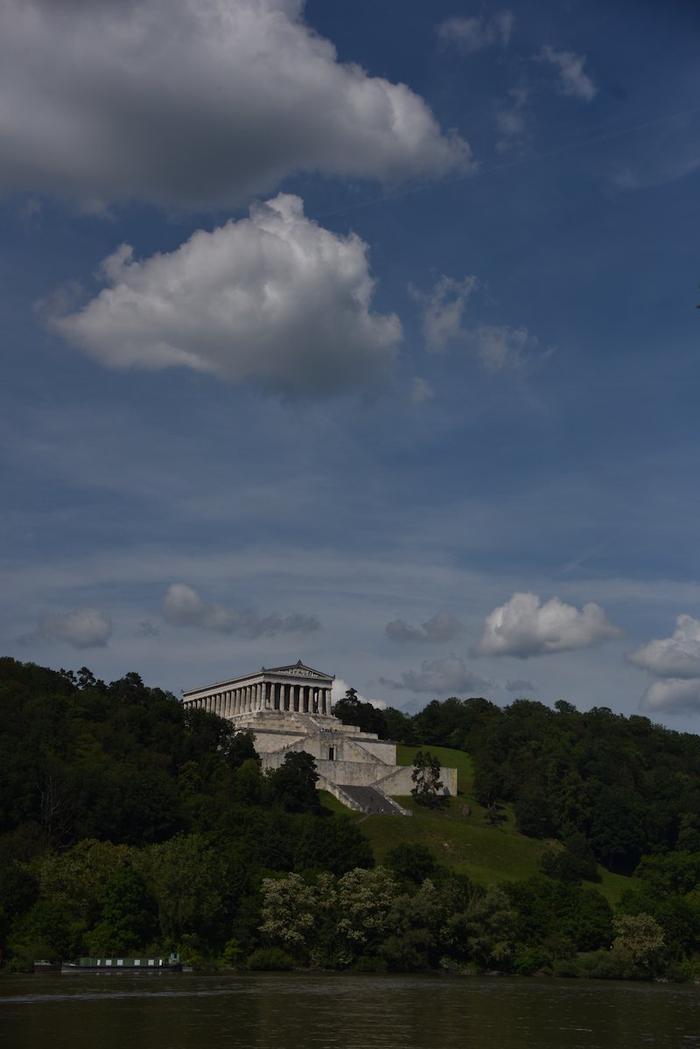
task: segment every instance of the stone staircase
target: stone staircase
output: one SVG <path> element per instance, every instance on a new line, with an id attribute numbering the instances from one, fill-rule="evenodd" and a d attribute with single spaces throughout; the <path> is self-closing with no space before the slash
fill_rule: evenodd
<path id="1" fill-rule="evenodd" d="M 401 806 L 389 796 L 372 786 L 358 786 L 343 784 L 331 784 L 327 783 L 323 786 L 351 810 L 363 812 L 368 815 L 383 815 L 410 816 L 411 812 Z"/>

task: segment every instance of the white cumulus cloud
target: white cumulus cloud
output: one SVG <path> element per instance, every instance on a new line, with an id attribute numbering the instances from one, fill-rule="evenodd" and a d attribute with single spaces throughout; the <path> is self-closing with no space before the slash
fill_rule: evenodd
<path id="1" fill-rule="evenodd" d="M 591 77 L 584 69 L 586 57 L 571 51 L 557 50 L 549 46 L 544 46 L 541 51 L 539 56 L 541 60 L 551 64 L 558 71 L 560 89 L 563 94 L 585 101 L 592 101 L 597 93 L 597 88 Z"/>
<path id="2" fill-rule="evenodd" d="M 485 620 L 482 637 L 476 650 L 479 655 L 512 656 L 524 659 L 534 656 L 591 647 L 606 640 L 620 637 L 622 632 L 609 621 L 603 609 L 595 603 L 587 603 L 580 609 L 565 603 L 555 596 L 544 602 L 534 593 L 514 593 L 509 601 L 493 610 Z"/>
<path id="3" fill-rule="evenodd" d="M 669 678 L 655 681 L 646 691 L 640 704 L 642 709 L 650 712 L 667 713 L 696 712 L 700 711 L 700 678 L 684 679 Z"/>
<path id="4" fill-rule="evenodd" d="M 262 616 L 250 611 L 236 611 L 220 604 L 205 601 L 193 587 L 183 583 L 169 585 L 163 600 L 163 615 L 166 621 L 173 625 L 183 627 L 196 627 L 204 630 L 251 639 L 290 633 L 307 634 L 319 629 L 319 620 L 314 616 L 301 613 L 281 614 L 273 613 Z"/>
<path id="5" fill-rule="evenodd" d="M 366 244 L 356 235 L 339 236 L 306 218 L 300 197 L 283 194 L 252 208 L 248 218 L 230 222 L 210 232 L 199 230 L 173 252 L 156 254 L 142 261 L 135 259 L 130 245 L 123 245 L 102 263 L 103 290 L 80 310 L 53 318 L 52 324 L 65 338 L 108 367 L 157 369 L 180 366 L 214 374 L 232 382 L 252 379 L 270 389 L 293 393 L 332 393 L 363 385 L 386 374 L 395 358 L 402 330 L 398 316 L 371 313 L 374 282 L 370 274 Z"/>
<path id="6" fill-rule="evenodd" d="M 388 688 L 419 693 L 430 693 L 437 697 L 443 697 L 451 695 L 480 695 L 493 688 L 491 683 L 469 669 L 460 657 L 452 656 L 443 659 L 433 660 L 424 660 L 418 670 L 403 671 L 399 679 L 380 678 L 381 684 Z"/>
<path id="7" fill-rule="evenodd" d="M 385 631 L 390 640 L 400 642 L 429 642 L 442 643 L 454 640 L 464 633 L 464 625 L 458 618 L 448 611 L 440 611 L 420 625 L 410 624 L 400 618 L 387 623 Z"/>
<path id="8" fill-rule="evenodd" d="M 36 635 L 47 639 L 66 643 L 78 649 L 97 647 L 105 647 L 112 633 L 112 623 L 109 617 L 97 609 L 88 607 L 76 609 L 71 611 L 51 613 L 46 615 L 41 619 Z"/>
<path id="9" fill-rule="evenodd" d="M 672 712 L 700 710 L 700 620 L 685 613 L 676 618 L 676 628 L 671 637 L 651 640 L 628 655 L 628 661 L 645 670 L 655 679 L 645 692 L 641 702 L 642 708 L 649 711 Z"/>
<path id="10" fill-rule="evenodd" d="M 474 53 L 485 48 L 497 45 L 506 47 L 510 42 L 515 20 L 513 13 L 508 8 L 495 13 L 491 18 L 483 16 L 456 16 L 448 18 L 437 26 L 437 35 L 441 42 L 452 45 L 466 53 Z"/>
<path id="11" fill-rule="evenodd" d="M 627 658 L 634 664 L 659 677 L 680 678 L 700 678 L 700 620 L 686 614 L 682 614 L 677 617 L 675 630 L 671 637 L 651 641 L 631 653 Z"/>
<path id="12" fill-rule="evenodd" d="M 334 46 L 305 25 L 301 0 L 5 0 L 0 5 L 0 122 L 3 144 L 0 190 L 63 193 L 97 209 L 103 201 L 135 198 L 186 206 L 232 205 L 273 189 L 285 177 L 301 171 L 388 181 L 470 168 L 470 147 L 456 135 L 444 135 L 426 103 L 406 86 L 368 75 L 359 65 L 339 63 Z"/>

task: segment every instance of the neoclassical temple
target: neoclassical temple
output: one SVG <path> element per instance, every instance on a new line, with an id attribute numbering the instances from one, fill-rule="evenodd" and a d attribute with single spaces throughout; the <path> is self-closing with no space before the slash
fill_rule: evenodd
<path id="1" fill-rule="evenodd" d="M 183 704 L 208 710 L 233 721 L 237 728 L 254 731 L 256 748 L 265 769 L 276 769 L 291 751 L 305 751 L 315 758 L 319 775 L 318 788 L 327 790 L 350 808 L 368 813 L 406 815 L 410 813 L 393 799 L 409 795 L 413 785 L 411 767 L 396 764 L 396 744 L 341 722 L 331 713 L 331 693 L 334 677 L 306 665 L 300 659 L 296 664 L 270 668 L 182 693 Z M 446 794 L 457 794 L 457 770 L 442 768 L 442 779 Z"/>
<path id="2" fill-rule="evenodd" d="M 194 705 L 228 718 L 260 711 L 289 711 L 327 715 L 331 715 L 331 693 L 334 677 L 326 675 L 305 666 L 299 661 L 295 665 L 271 668 L 263 668 L 258 672 L 183 693 L 183 702 L 188 705 Z"/>

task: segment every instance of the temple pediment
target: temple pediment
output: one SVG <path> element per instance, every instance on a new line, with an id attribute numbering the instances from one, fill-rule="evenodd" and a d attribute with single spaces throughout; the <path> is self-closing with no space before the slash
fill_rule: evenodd
<path id="1" fill-rule="evenodd" d="M 300 660 L 295 664 L 276 667 L 263 667 L 261 672 L 275 674 L 286 675 L 294 677 L 318 679 L 323 680 L 332 680 L 334 676 L 320 671 L 305 664 Z"/>

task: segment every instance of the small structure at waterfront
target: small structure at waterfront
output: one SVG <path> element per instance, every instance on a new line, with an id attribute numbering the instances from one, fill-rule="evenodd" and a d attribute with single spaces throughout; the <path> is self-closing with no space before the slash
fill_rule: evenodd
<path id="1" fill-rule="evenodd" d="M 74 962 L 63 962 L 61 966 L 61 973 L 141 972 L 181 972 L 183 967 L 179 955 L 172 952 L 168 957 L 154 956 L 146 956 L 138 958 L 130 957 L 104 957 L 100 958 L 82 957 Z"/>
<path id="2" fill-rule="evenodd" d="M 304 751 L 314 757 L 319 775 L 318 788 L 327 790 L 349 808 L 367 813 L 405 815 L 410 814 L 392 798 L 409 795 L 413 786 L 411 767 L 396 764 L 396 744 L 353 726 L 343 724 L 332 712 L 331 694 L 334 678 L 299 661 L 293 665 L 265 668 L 253 674 L 233 678 L 208 686 L 183 692 L 182 700 L 185 705 L 206 709 L 232 721 L 238 729 L 249 729 L 255 734 L 255 745 L 265 770 L 279 767 L 289 752 Z M 457 771 L 443 767 L 441 774 L 445 794 L 457 793 Z"/>

